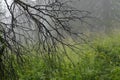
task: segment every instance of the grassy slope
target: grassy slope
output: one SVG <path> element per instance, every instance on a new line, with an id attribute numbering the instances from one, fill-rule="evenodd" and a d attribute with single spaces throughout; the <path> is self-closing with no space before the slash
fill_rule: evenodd
<path id="1" fill-rule="evenodd" d="M 81 45 L 80 48 L 81 50 L 77 53 L 79 54 L 75 54 L 72 50 L 68 49 L 67 50 L 69 56 L 73 62 L 74 64 L 74 66 L 66 56 L 62 54 L 57 54 L 53 55 L 50 59 L 48 55 L 45 59 L 44 59 L 39 56 L 32 56 L 30 61 L 21 69 L 17 69 L 20 77 L 20 80 L 119 80 L 120 78 L 120 35 L 115 35 L 108 37 L 109 36 L 100 37 L 94 40 L 91 44 L 92 47 L 91 47 L 87 45 Z"/>

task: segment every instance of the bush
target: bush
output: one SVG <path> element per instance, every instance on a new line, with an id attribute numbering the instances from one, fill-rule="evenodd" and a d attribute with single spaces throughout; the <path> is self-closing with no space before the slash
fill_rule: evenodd
<path id="1" fill-rule="evenodd" d="M 30 58 L 28 58 L 29 62 L 24 65 L 23 69 L 20 69 L 16 68 L 16 69 L 18 72 L 20 80 L 119 80 L 120 78 L 120 42 L 119 44 L 120 39 L 119 35 L 117 36 L 114 35 L 110 37 L 106 36 L 103 38 L 96 39 L 92 42 L 91 43 L 92 47 L 87 44 L 81 45 L 79 46 L 80 50 L 81 51 L 76 50 L 77 54 L 76 54 L 71 50 L 67 48 L 66 48 L 68 57 L 67 57 L 66 55 L 61 53 L 63 51 L 60 51 L 60 53 L 50 55 L 43 55 L 47 57 L 43 58 L 42 56 L 35 56 L 35 55 Z M 68 58 L 69 57 L 71 60 L 68 59 Z M 72 62 L 70 61 L 72 60 Z"/>

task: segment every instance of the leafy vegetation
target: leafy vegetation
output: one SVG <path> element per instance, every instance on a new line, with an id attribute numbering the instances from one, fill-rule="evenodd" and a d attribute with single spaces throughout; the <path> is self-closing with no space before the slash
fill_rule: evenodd
<path id="1" fill-rule="evenodd" d="M 49 55 L 43 55 L 46 57 L 42 57 L 42 55 L 37 55 L 36 57 L 34 50 L 33 53 L 27 58 L 28 60 L 24 67 L 22 68 L 21 69 L 16 67 L 16 71 L 17 71 L 19 76 L 19 80 L 119 80 L 120 78 L 120 41 L 120 35 L 114 35 L 112 36 L 106 36 L 97 38 L 93 41 L 92 41 L 90 45 L 86 44 L 80 45 L 80 50 L 78 50 L 77 49 L 76 54 L 71 50 L 70 49 L 66 49 L 67 53 L 68 51 L 68 56 L 66 56 L 67 54 L 66 55 L 61 53 Z M 70 59 L 67 58 L 69 57 Z"/>

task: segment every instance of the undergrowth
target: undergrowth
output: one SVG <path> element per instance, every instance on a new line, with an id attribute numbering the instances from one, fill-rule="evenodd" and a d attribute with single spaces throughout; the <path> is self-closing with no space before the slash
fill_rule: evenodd
<path id="1" fill-rule="evenodd" d="M 90 45 L 86 44 L 79 45 L 80 50 L 78 50 L 75 54 L 73 50 L 66 48 L 67 54 L 62 54 L 62 51 L 59 52 L 61 53 L 49 55 L 44 55 L 47 56 L 43 58 L 40 54 L 39 56 L 33 55 L 35 53 L 34 50 L 32 55 L 28 57 L 28 60 L 26 64 L 21 69 L 16 67 L 19 77 L 19 80 L 120 80 L 120 35 L 111 35 L 113 36 L 109 36 L 99 37 L 90 42 Z M 69 57 L 70 59 L 67 58 Z"/>

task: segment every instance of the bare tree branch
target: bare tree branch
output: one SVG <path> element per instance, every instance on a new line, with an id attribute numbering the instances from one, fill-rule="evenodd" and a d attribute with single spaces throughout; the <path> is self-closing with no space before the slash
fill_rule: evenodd
<path id="1" fill-rule="evenodd" d="M 75 46 L 69 43 L 63 41 L 74 35 L 78 36 L 78 33 L 73 32 L 72 30 L 73 26 L 71 26 L 72 23 L 76 21 L 84 21 L 85 18 L 89 17 L 89 12 L 83 10 L 81 11 L 76 9 L 72 7 L 68 3 L 72 1 L 51 0 L 45 0 L 48 2 L 45 4 L 37 4 L 37 3 L 33 5 L 29 4 L 24 1 L 20 0 L 15 0 L 9 5 L 7 1 L 8 0 L 4 0 L 5 3 L 10 14 L 10 18 L 12 19 L 8 19 L 10 22 L 10 24 L 8 24 L 4 22 L 0 22 L 0 27 L 1 25 L 0 32 L 0 45 L 4 45 L 0 47 L 0 69 L 0 75 L 3 74 L 2 76 L 6 77 L 3 75 L 7 73 L 5 72 L 11 72 L 10 70 L 6 71 L 3 69 L 1 69 L 1 67 L 7 66 L 2 60 L 6 61 L 6 55 L 15 55 L 15 58 L 19 64 L 23 63 L 24 61 L 23 55 L 25 55 L 24 52 L 29 52 L 30 50 L 29 45 L 31 45 L 36 49 L 38 53 L 42 54 L 46 54 L 47 53 L 52 55 L 54 55 L 50 53 L 57 53 L 61 47 L 60 45 L 62 45 L 62 49 L 67 56 L 65 47 L 68 47 L 72 49 L 76 48 Z M 14 68 L 15 67 L 11 64 L 10 66 Z M 7 58 L 10 59 L 10 57 Z M 10 74 L 8 75 L 13 75 L 11 74 Z"/>

